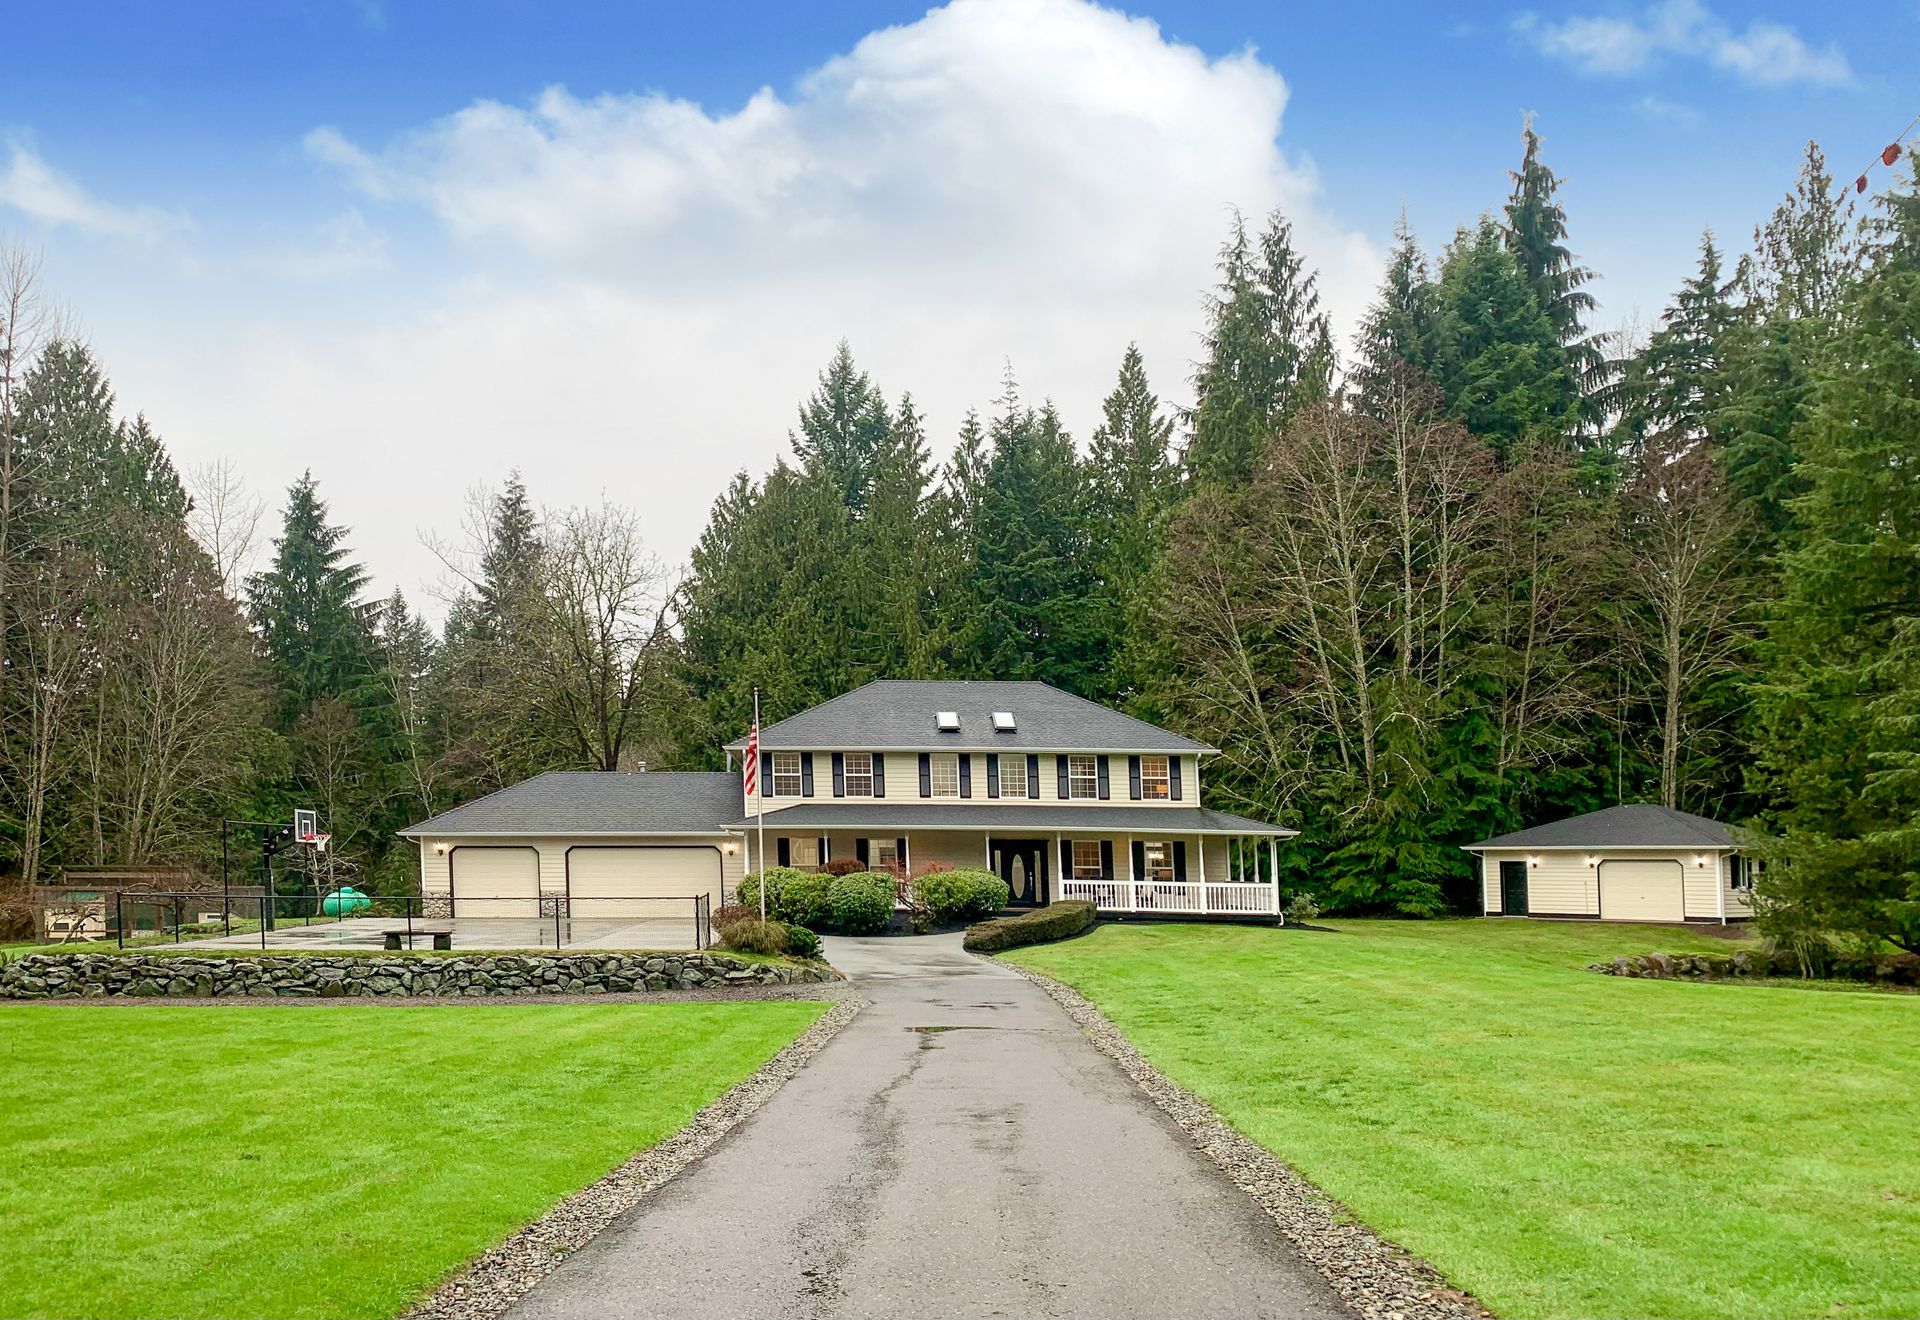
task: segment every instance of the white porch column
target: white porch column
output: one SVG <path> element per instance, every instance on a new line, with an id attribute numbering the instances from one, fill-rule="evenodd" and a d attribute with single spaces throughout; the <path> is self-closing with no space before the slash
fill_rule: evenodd
<path id="1" fill-rule="evenodd" d="M 1205 845 L 1208 837 L 1204 835 L 1198 835 L 1197 840 L 1197 850 L 1199 858 L 1199 881 L 1204 887 L 1206 880 Z M 1204 888 L 1203 889 L 1203 909 L 1204 907 Z"/>
<path id="2" fill-rule="evenodd" d="M 1268 845 L 1271 873 L 1270 902 L 1270 912 L 1277 915 L 1280 911 L 1278 880 L 1278 836 L 1269 836 Z"/>

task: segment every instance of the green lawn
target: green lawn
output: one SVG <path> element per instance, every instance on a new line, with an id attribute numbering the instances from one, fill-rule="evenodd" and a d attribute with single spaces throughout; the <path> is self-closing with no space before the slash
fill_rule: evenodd
<path id="1" fill-rule="evenodd" d="M 465 1261 L 635 1152 L 660 1140 L 804 1030 L 827 1006 L 817 1001 L 773 1001 L 726 1004 L 247 1007 L 0 1005 L 0 1315 L 43 1317 L 389 1317 Z"/>
<path id="2" fill-rule="evenodd" d="M 1217 926 L 1104 926 L 1085 939 L 1019 950 L 1009 957 L 1072 984 L 1098 1003 L 1153 1061 L 1390 1238 L 1423 1255 L 1505 1317 L 1913 1316 L 1920 1313 L 1920 996 L 1618 979 L 1584 972 L 1584 964 L 1620 953 L 1727 949 L 1725 941 L 1686 931 L 1499 921 L 1405 922 L 1336 922 L 1340 933 Z"/>

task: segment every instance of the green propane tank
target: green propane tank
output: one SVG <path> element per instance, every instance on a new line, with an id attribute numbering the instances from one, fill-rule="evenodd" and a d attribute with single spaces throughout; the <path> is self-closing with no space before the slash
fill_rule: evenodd
<path id="1" fill-rule="evenodd" d="M 322 911 L 327 916 L 344 916 L 371 907 L 371 898 L 352 886 L 344 886 L 325 897 L 322 903 Z"/>

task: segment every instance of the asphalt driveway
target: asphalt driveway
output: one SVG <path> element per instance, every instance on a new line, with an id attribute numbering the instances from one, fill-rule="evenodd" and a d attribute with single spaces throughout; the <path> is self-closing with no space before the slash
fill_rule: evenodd
<path id="1" fill-rule="evenodd" d="M 740 1317 L 1327 1317 L 1353 1314 L 1258 1208 L 1193 1147 L 1038 989 L 1011 972 L 962 953 L 957 936 L 828 941 L 829 955 L 874 1002 L 721 1147 L 568 1260 L 508 1313 L 519 1320 Z"/>

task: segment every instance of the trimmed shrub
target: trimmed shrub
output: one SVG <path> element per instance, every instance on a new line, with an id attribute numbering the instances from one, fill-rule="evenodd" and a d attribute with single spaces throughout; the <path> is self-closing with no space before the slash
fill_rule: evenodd
<path id="1" fill-rule="evenodd" d="M 896 878 L 887 873 L 857 872 L 831 879 L 827 901 L 831 912 L 830 929 L 847 934 L 871 934 L 885 929 L 891 919 L 897 887 Z"/>
<path id="2" fill-rule="evenodd" d="M 786 887 L 797 879 L 805 879 L 809 874 L 796 868 L 775 866 L 744 877 L 736 894 L 736 904 L 752 910 L 757 918 L 760 903 L 761 887 L 765 884 L 768 915 L 773 916 L 779 907 L 780 897 Z"/>
<path id="3" fill-rule="evenodd" d="M 1317 919 L 1321 914 L 1321 909 L 1313 897 L 1305 892 L 1297 892 L 1291 898 L 1284 911 L 1286 921 L 1291 924 L 1304 924 Z"/>
<path id="4" fill-rule="evenodd" d="M 1097 910 L 1092 902 L 1085 900 L 1066 900 L 1015 917 L 990 920 L 968 927 L 963 940 L 963 947 L 972 952 L 990 953 L 1021 946 L 1070 938 L 1089 930 L 1097 921 Z"/>
<path id="5" fill-rule="evenodd" d="M 822 869 L 829 877 L 835 877 L 862 872 L 867 869 L 865 864 L 854 858 L 840 858 L 828 862 Z"/>
<path id="6" fill-rule="evenodd" d="M 926 908 L 934 921 L 941 924 L 979 920 L 1003 908 L 1009 900 L 1008 885 L 993 873 L 976 869 L 959 869 L 924 875 L 912 883 L 912 891 L 915 904 Z"/>
<path id="7" fill-rule="evenodd" d="M 814 931 L 803 925 L 782 922 L 787 938 L 786 952 L 795 958 L 816 959 L 821 955 L 821 939 Z"/>
<path id="8" fill-rule="evenodd" d="M 818 930 L 827 928 L 831 923 L 832 911 L 829 898 L 833 877 L 823 873 L 806 873 L 802 872 L 788 881 L 782 888 L 775 914 L 780 920 Z"/>
<path id="9" fill-rule="evenodd" d="M 720 947 L 734 951 L 764 954 L 779 954 L 788 951 L 789 939 L 786 927 L 777 921 L 763 921 L 755 917 L 733 923 L 721 931 Z"/>

